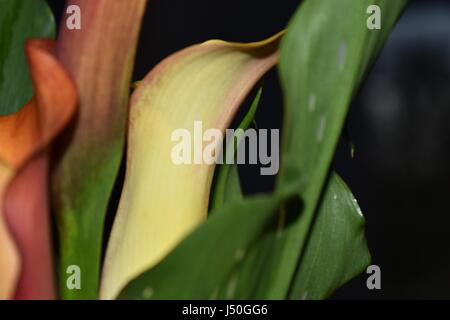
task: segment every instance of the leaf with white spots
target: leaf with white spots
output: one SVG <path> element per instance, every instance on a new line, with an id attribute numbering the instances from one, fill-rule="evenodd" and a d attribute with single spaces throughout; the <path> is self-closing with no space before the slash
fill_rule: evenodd
<path id="1" fill-rule="evenodd" d="M 265 285 L 268 298 L 281 299 L 289 295 L 293 277 L 297 270 L 302 251 L 304 251 L 327 179 L 331 162 L 345 122 L 350 104 L 366 75 L 375 61 L 396 22 L 407 3 L 407 0 L 305 0 L 300 6 L 289 25 L 281 46 L 279 71 L 285 98 L 285 118 L 282 163 L 277 188 L 280 193 L 289 193 L 295 190 L 303 202 L 300 218 L 285 228 L 282 236 L 283 240 L 272 255 L 274 262 L 271 276 Z M 382 13 L 381 30 L 369 30 L 366 26 L 366 22 L 369 17 L 366 12 L 367 7 L 374 4 L 380 6 Z M 308 297 L 312 296 L 310 291 Z"/>
<path id="2" fill-rule="evenodd" d="M 337 174 L 332 174 L 328 181 L 327 188 L 323 197 L 309 236 L 294 280 L 289 298 L 294 299 L 324 299 L 331 295 L 335 290 L 360 273 L 369 265 L 371 260 L 364 234 L 365 220 L 361 214 L 361 210 L 349 189 Z"/>
<path id="3" fill-rule="evenodd" d="M 364 235 L 365 219 L 360 216 L 361 211 L 348 187 L 336 173 L 332 173 L 328 180 L 311 228 L 301 260 L 291 286 L 291 291 L 287 298 L 294 299 L 322 299 L 328 297 L 332 292 L 352 278 L 361 273 L 370 262 L 370 255 Z M 277 258 L 276 253 L 284 244 L 286 232 L 273 230 L 261 238 L 259 242 L 250 248 L 245 257 L 222 287 L 221 293 L 216 298 L 229 299 L 265 299 L 270 298 L 270 284 L 277 266 L 276 262 Z M 233 296 L 229 295 L 231 283 L 233 290 Z M 236 284 L 235 279 L 240 279 Z"/>

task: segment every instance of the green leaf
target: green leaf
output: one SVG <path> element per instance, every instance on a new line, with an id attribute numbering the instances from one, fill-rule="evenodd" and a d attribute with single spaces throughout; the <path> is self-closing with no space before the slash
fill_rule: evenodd
<path id="1" fill-rule="evenodd" d="M 24 50 L 25 41 L 32 38 L 54 38 L 56 31 L 55 22 L 51 11 L 44 0 L 0 0 L 0 116 L 17 112 L 30 100 L 33 94 L 33 89 Z"/>
<path id="2" fill-rule="evenodd" d="M 232 164 L 225 164 L 216 169 L 217 173 L 214 189 L 211 199 L 211 209 L 217 208 L 224 204 L 227 201 L 239 200 L 243 198 L 243 196 L 239 180 L 238 168 L 236 163 Z M 260 88 L 255 97 L 251 105 L 249 110 L 239 125 L 237 129 L 245 130 L 249 128 L 254 118 L 259 105 L 262 93 L 262 88 Z M 236 130 L 234 137 L 237 141 L 237 143 L 229 145 L 226 150 L 226 153 L 231 153 L 235 154 L 242 139 L 241 131 Z"/>
<path id="3" fill-rule="evenodd" d="M 334 172 L 329 179 L 305 247 L 297 273 L 291 285 L 292 291 L 289 298 L 294 299 L 320 299 L 328 297 L 332 292 L 362 271 L 370 263 L 370 256 L 364 236 L 364 229 L 365 221 L 355 199 L 346 185 Z M 263 236 L 247 253 L 241 264 L 236 266 L 234 270 L 221 287 L 217 298 L 222 299 L 264 299 L 268 297 L 272 275 L 276 270 L 276 254 L 284 245 L 285 231 L 272 229 Z M 230 295 L 229 285 L 234 283 L 234 279 L 240 279 Z"/>
<path id="4" fill-rule="evenodd" d="M 267 284 L 267 298 L 283 299 L 288 295 L 293 276 L 299 263 L 298 255 L 303 251 L 339 137 L 352 99 L 369 69 L 380 51 L 396 21 L 406 4 L 407 0 L 342 0 L 338 1 L 320 0 L 310 0 L 302 3 L 292 20 L 281 46 L 280 73 L 286 100 L 284 148 L 283 161 L 278 182 L 279 192 L 290 194 L 294 189 L 304 202 L 304 207 L 300 219 L 285 228 L 283 236 L 283 242 L 273 258 L 275 262 L 273 273 Z M 378 5 L 382 13 L 381 30 L 370 30 L 365 26 L 369 16 L 366 12 L 369 5 Z"/>
<path id="5" fill-rule="evenodd" d="M 265 196 L 259 196 L 236 203 L 228 203 L 220 208 L 203 224 L 192 233 L 173 251 L 160 263 L 131 282 L 119 295 L 119 299 L 211 299 L 215 298 L 220 287 L 252 244 L 256 242 L 263 232 L 272 225 L 276 216 L 274 213 L 281 200 Z M 237 284 L 230 283 L 231 287 Z"/>
<path id="6" fill-rule="evenodd" d="M 296 192 L 304 202 L 300 218 L 294 221 L 288 217 L 298 208 L 282 210 L 279 223 L 281 228 L 285 221 L 291 222 L 277 231 L 265 235 L 226 282 L 235 276 L 245 280 L 240 281 L 232 297 L 227 296 L 226 286 L 220 290 L 219 298 L 248 299 L 270 299 L 299 298 L 318 299 L 327 297 L 338 287 L 361 272 L 370 259 L 363 233 L 363 219 L 357 213 L 359 209 L 354 202 L 351 193 L 342 181 L 333 173 L 325 188 L 324 196 L 320 198 L 329 170 L 330 163 L 345 120 L 349 104 L 361 81 L 379 51 L 406 1 L 377 1 L 384 13 L 381 31 L 369 31 L 366 27 L 366 8 L 374 2 L 345 0 L 337 2 L 317 0 L 305 2 L 296 14 L 282 43 L 282 49 L 280 71 L 287 99 L 285 149 L 282 157 L 283 163 L 277 191 L 289 195 Z M 348 12 L 349 19 L 342 21 L 343 12 Z M 349 199 L 353 202 L 353 208 L 348 203 Z M 333 52 L 339 52 L 338 56 L 333 56 Z M 328 236 L 322 239 L 322 233 Z M 335 193 L 338 199 L 334 200 Z"/>
<path id="7" fill-rule="evenodd" d="M 369 264 L 371 259 L 364 234 L 365 220 L 355 199 L 348 187 L 337 174 L 333 173 L 329 179 L 326 190 L 323 196 L 309 237 L 305 245 L 305 249 L 295 278 L 289 298 L 294 299 L 323 299 L 329 296 L 342 285 L 362 272 Z"/>

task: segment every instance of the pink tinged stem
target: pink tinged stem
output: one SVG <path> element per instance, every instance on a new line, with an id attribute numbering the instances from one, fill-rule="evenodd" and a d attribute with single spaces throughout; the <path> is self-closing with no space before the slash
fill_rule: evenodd
<path id="1" fill-rule="evenodd" d="M 52 201 L 57 216 L 60 235 L 61 273 L 60 288 L 63 299 L 93 299 L 97 298 L 104 222 L 110 198 L 123 155 L 131 78 L 141 22 L 146 6 L 147 0 L 68 0 L 67 6 L 75 5 L 80 8 L 81 18 L 81 29 L 71 30 L 67 28 L 65 18 L 62 22 L 56 50 L 56 55 L 75 81 L 79 95 L 79 106 L 76 119 L 57 142 L 52 161 Z M 65 283 L 67 277 L 66 270 L 72 265 L 77 265 L 82 271 L 82 290 L 68 290 Z"/>

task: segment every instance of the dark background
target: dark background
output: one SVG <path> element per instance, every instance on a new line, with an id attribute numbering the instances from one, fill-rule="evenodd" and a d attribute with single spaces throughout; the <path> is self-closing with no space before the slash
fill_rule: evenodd
<path id="1" fill-rule="evenodd" d="M 434 299 L 450 298 L 450 200 L 450 159 L 450 0 L 411 0 L 410 4 L 353 104 L 348 119 L 348 129 L 356 150 L 355 158 L 351 158 L 347 142 L 340 142 L 333 165 L 349 185 L 358 200 L 367 220 L 367 237 L 374 264 L 380 265 L 382 273 L 382 290 L 369 291 L 365 286 L 367 275 L 361 275 L 337 291 L 332 298 L 339 299 Z M 213 38 L 245 42 L 263 39 L 283 29 L 301 1 L 244 0 L 150 0 L 142 31 L 134 77 L 136 81 L 143 78 L 148 71 L 166 56 L 187 46 Z M 283 98 L 278 84 L 277 71 L 273 70 L 265 79 L 263 100 L 255 120 L 259 128 L 281 128 Z M 244 191 L 248 193 L 269 191 L 274 179 L 259 176 L 257 167 L 240 167 Z M 57 18 L 61 16 L 63 5 L 62 0 L 49 0 Z"/>

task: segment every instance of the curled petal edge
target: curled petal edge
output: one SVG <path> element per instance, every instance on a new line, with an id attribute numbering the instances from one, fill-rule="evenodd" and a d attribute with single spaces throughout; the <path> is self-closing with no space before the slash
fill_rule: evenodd
<path id="1" fill-rule="evenodd" d="M 46 151 L 52 141 L 65 126 L 69 123 L 75 112 L 77 104 L 77 91 L 74 83 L 69 75 L 53 54 L 55 42 L 50 40 L 33 39 L 28 41 L 25 46 L 35 93 L 31 101 L 18 112 L 11 115 L 0 117 L 0 248 L 0 299 L 8 299 L 14 296 L 16 286 L 22 277 L 21 270 L 27 270 L 23 264 L 27 262 L 27 258 L 32 252 L 22 251 L 31 247 L 23 247 L 22 239 L 26 236 L 19 220 L 32 218 L 27 216 L 27 212 L 14 213 L 6 209 L 16 207 L 8 200 L 15 197 L 9 190 L 34 161 L 46 161 Z M 49 221 L 36 221 L 47 225 Z M 21 218 L 13 222 L 20 213 Z M 43 198 L 41 202 L 46 202 L 47 198 Z M 42 185 L 42 189 L 46 189 L 46 185 Z M 49 234 L 43 238 L 49 239 Z M 44 218 L 48 219 L 48 212 Z M 38 224 L 33 228 L 39 228 Z M 46 179 L 42 182 L 46 184 Z"/>

